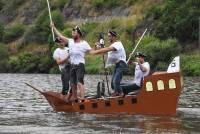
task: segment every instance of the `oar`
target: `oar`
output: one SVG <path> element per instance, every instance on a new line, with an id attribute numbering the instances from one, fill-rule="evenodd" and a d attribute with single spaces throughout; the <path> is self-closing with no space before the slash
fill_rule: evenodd
<path id="1" fill-rule="evenodd" d="M 41 91 L 35 87 L 28 83 L 25 83 L 26 85 L 37 91 L 42 94 L 43 94 L 45 93 Z"/>
<path id="2" fill-rule="evenodd" d="M 51 11 L 50 7 L 49 0 L 47 0 L 48 9 L 49 13 L 50 22 L 52 23 L 53 21 L 52 20 Z M 53 27 L 51 29 L 52 33 L 53 41 L 55 41 L 55 37 Z"/>
<path id="3" fill-rule="evenodd" d="M 144 36 L 147 31 L 147 29 L 145 29 L 145 30 L 138 42 L 130 55 L 127 61 L 125 62 L 128 63 L 134 53 L 142 39 L 143 39 Z"/>

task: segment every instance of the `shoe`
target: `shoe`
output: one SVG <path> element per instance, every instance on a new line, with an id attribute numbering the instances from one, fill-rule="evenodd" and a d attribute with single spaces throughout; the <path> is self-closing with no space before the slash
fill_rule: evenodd
<path id="1" fill-rule="evenodd" d="M 118 95 L 118 92 L 115 92 L 111 93 L 111 96 L 114 97 Z"/>

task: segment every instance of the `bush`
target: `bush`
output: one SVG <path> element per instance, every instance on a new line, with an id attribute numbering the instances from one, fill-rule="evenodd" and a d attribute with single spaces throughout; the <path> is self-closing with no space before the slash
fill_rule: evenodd
<path id="1" fill-rule="evenodd" d="M 69 3 L 69 0 L 54 0 L 54 1 L 50 3 L 52 9 L 56 9 L 59 8 L 60 10 L 63 9 L 66 4 Z"/>
<path id="2" fill-rule="evenodd" d="M 5 31 L 3 37 L 3 41 L 4 43 L 8 43 L 14 41 L 18 38 L 22 36 L 24 32 L 24 26 L 21 24 L 17 24 L 9 28 L 5 29 Z"/>
<path id="3" fill-rule="evenodd" d="M 198 54 L 194 55 L 181 55 L 181 67 L 182 71 L 185 76 L 200 76 L 200 55 L 196 55 Z"/>
<path id="4" fill-rule="evenodd" d="M 141 43 L 137 51 L 141 51 L 145 53 L 146 54 L 148 58 L 146 59 L 150 61 L 151 68 L 152 70 L 161 71 L 166 70 L 169 64 L 174 57 L 180 54 L 181 50 L 181 48 L 179 44 L 176 39 L 169 39 L 165 41 L 162 41 L 152 36 L 146 36 Z"/>
<path id="5" fill-rule="evenodd" d="M 102 60 L 102 56 L 94 56 L 96 57 L 92 56 L 87 56 L 86 59 L 86 66 L 85 64 L 86 73 L 91 74 L 99 73 L 100 71 L 101 70 L 102 70 L 103 65 Z"/>
<path id="6" fill-rule="evenodd" d="M 8 62 L 8 57 L 9 55 L 8 50 L 5 46 L 4 44 L 0 44 L 0 60 L 1 58 L 0 63 L 0 72 L 2 73 L 3 71 L 3 73 L 7 72 L 8 65 L 7 60 Z"/>
<path id="7" fill-rule="evenodd" d="M 36 22 L 35 26 L 31 27 L 30 31 L 26 34 L 25 38 L 25 42 L 28 43 L 34 42 L 43 44 L 47 43 L 47 42 L 49 38 L 49 36 L 53 36 L 52 35 L 50 26 L 49 15 L 47 10 L 45 10 L 38 18 Z M 63 27 L 63 17 L 60 11 L 56 10 L 52 12 L 52 17 L 56 26 L 58 29 L 62 29 Z"/>
<path id="8" fill-rule="evenodd" d="M 106 9 L 115 7 L 121 4 L 122 3 L 118 0 L 108 0 L 110 1 L 104 0 L 92 0 L 92 6 L 96 8 L 97 9 Z"/>
<path id="9" fill-rule="evenodd" d="M 15 57 L 10 57 L 9 62 L 11 68 L 10 69 L 11 72 L 28 73 L 49 73 L 49 71 L 52 66 L 52 59 L 48 56 L 40 55 L 27 52 L 22 52 L 24 53 L 20 53 L 19 56 Z"/>
<path id="10" fill-rule="evenodd" d="M 157 5 L 151 8 L 147 16 L 150 17 L 150 16 L 154 18 L 155 22 L 155 35 L 160 38 L 163 39 L 172 38 L 176 38 L 181 41 L 192 40 L 192 41 L 196 40 L 197 42 L 198 38 L 198 33 L 199 21 L 200 11 L 199 9 L 200 1 L 190 0 L 166 0 L 164 4 L 159 7 Z"/>
<path id="11" fill-rule="evenodd" d="M 86 23 L 81 26 L 81 31 L 83 32 L 83 36 L 84 36 L 89 33 L 93 31 L 96 27 L 98 24 L 94 22 L 90 23 Z"/>
<path id="12" fill-rule="evenodd" d="M 0 22 L 0 43 L 2 41 L 4 33 L 4 27 L 3 23 Z"/>

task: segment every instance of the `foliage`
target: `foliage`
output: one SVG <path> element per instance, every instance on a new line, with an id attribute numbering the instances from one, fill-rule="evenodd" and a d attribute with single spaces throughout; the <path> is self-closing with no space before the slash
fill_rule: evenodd
<path id="1" fill-rule="evenodd" d="M 43 44 L 47 42 L 49 37 L 50 35 L 51 37 L 51 30 L 50 26 L 49 15 L 47 10 L 45 10 L 38 18 L 36 22 L 35 26 L 32 27 L 30 31 L 25 37 L 26 43 L 33 42 L 35 42 Z M 57 28 L 61 28 L 62 30 L 63 26 L 63 17 L 60 11 L 58 10 L 56 10 L 52 12 L 52 17 L 54 21 Z"/>
<path id="2" fill-rule="evenodd" d="M 4 27 L 3 23 L 0 22 L 0 43 L 2 41 L 4 33 Z"/>
<path id="3" fill-rule="evenodd" d="M 163 39 L 172 38 L 176 38 L 181 41 L 192 40 L 198 40 L 198 28 L 200 12 L 199 8 L 200 2 L 200 1 L 190 0 L 168 0 L 163 3 L 165 4 L 160 6 L 156 5 L 151 8 L 147 15 L 147 19 L 149 17 L 153 17 L 155 21 L 155 35 L 160 38 Z"/>
<path id="4" fill-rule="evenodd" d="M 102 61 L 102 57 L 100 56 L 94 56 L 96 57 L 91 56 L 87 56 L 86 59 L 86 66 L 85 64 L 86 73 L 90 74 L 99 73 L 100 71 L 101 70 L 102 70 L 103 65 Z"/>
<path id="5" fill-rule="evenodd" d="M 8 43 L 13 41 L 22 36 L 24 32 L 25 29 L 23 25 L 21 24 L 15 24 L 15 25 L 8 28 L 4 30 L 3 41 L 4 43 Z"/>
<path id="6" fill-rule="evenodd" d="M 181 50 L 180 44 L 178 43 L 176 39 L 169 39 L 165 41 L 162 41 L 152 36 L 146 36 L 141 43 L 137 51 L 141 51 L 145 53 L 147 55 L 147 59 L 150 63 L 151 65 L 151 69 L 157 71 L 162 70 L 162 71 L 167 69 L 169 63 L 171 62 L 172 58 L 180 54 Z"/>
<path id="7" fill-rule="evenodd" d="M 52 61 L 49 56 L 39 55 L 33 54 L 29 52 L 22 52 L 24 53 L 20 53 L 19 56 L 15 57 L 10 57 L 9 62 L 11 68 L 10 69 L 11 72 L 30 73 L 48 73 L 50 68 L 51 68 L 52 64 Z"/>
<path id="8" fill-rule="evenodd" d="M 95 29 L 98 24 L 94 22 L 90 22 L 92 23 L 86 23 L 81 26 L 81 31 L 83 32 L 83 36 L 84 36 L 90 32 L 91 32 Z"/>
<path id="9" fill-rule="evenodd" d="M 7 65 L 8 55 L 9 57 L 8 51 L 4 44 L 0 44 L 0 60 L 1 58 L 0 63 L 0 72 L 6 72 L 8 67 Z"/>
<path id="10" fill-rule="evenodd" d="M 69 3 L 69 0 L 53 0 L 50 4 L 52 9 L 58 9 L 56 8 L 63 9 L 66 4 Z"/>
<path id="11" fill-rule="evenodd" d="M 125 0 L 121 1 L 117 0 L 92 0 L 91 2 L 92 6 L 96 8 L 97 9 L 105 9 L 112 8 L 116 7 L 120 5 L 129 5 L 129 6 L 135 3 L 137 0 Z"/>
<path id="12" fill-rule="evenodd" d="M 200 76 L 200 55 L 196 54 L 192 55 L 181 55 L 181 67 L 182 71 L 185 76 Z"/>

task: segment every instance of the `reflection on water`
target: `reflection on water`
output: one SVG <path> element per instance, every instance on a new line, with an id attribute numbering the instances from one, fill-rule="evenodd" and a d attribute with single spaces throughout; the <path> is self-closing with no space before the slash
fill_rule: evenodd
<path id="1" fill-rule="evenodd" d="M 120 114 L 116 115 L 106 114 L 87 114 L 54 112 L 43 96 L 26 86 L 23 82 L 29 82 L 45 91 L 49 90 L 60 91 L 61 87 L 60 75 L 23 74 L 0 74 L 0 133 L 30 133 L 39 134 L 54 133 L 58 134 L 79 132 L 78 133 L 141 133 L 200 133 L 200 77 L 189 77 L 185 78 L 184 88 L 180 98 L 177 111 L 177 115 L 173 117 L 164 116 L 130 115 Z M 85 79 L 87 90 L 87 94 L 96 92 L 96 85 L 100 78 L 99 76 L 92 75 L 88 75 Z"/>

